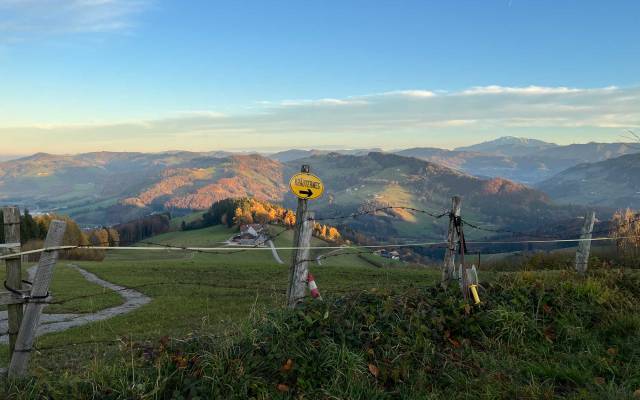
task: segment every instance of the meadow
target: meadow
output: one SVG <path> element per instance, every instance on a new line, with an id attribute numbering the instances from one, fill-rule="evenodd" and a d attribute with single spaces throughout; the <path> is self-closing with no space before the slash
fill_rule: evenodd
<path id="1" fill-rule="evenodd" d="M 310 263 L 325 302 L 309 299 L 299 310 L 284 309 L 289 266 L 276 263 L 268 251 L 256 250 L 223 254 L 165 251 L 112 251 L 103 262 L 59 261 L 52 289 L 57 303 L 45 312 L 90 312 L 122 303 L 119 295 L 87 282 L 67 264 L 73 263 L 105 280 L 140 291 L 153 301 L 130 313 L 38 338 L 31 366 L 32 377 L 24 381 L 5 382 L 5 396 L 18 399 L 97 399 L 312 398 L 422 399 L 601 398 L 630 399 L 640 397 L 640 318 L 637 313 L 640 277 L 635 271 L 596 266 L 587 277 L 580 277 L 566 268 L 557 269 L 557 256 L 536 261 L 524 271 L 481 271 L 483 303 L 474 307 L 464 303 L 457 288 L 445 291 L 439 287 L 440 269 L 419 267 L 366 254 L 352 254 L 324 259 L 321 266 Z M 192 231 L 174 231 L 148 239 L 146 245 L 218 246 L 235 232 L 229 228 L 216 226 Z M 290 246 L 292 232 L 273 227 L 278 246 Z M 289 260 L 290 251 L 281 251 L 282 260 Z M 328 244 L 314 238 L 314 247 Z M 549 261 L 549 268 L 538 268 Z"/>
<path id="2" fill-rule="evenodd" d="M 287 250 L 278 252 L 286 264 L 278 264 L 267 249 L 225 254 L 167 251 L 111 251 L 103 262 L 60 260 L 57 264 L 52 285 L 53 301 L 63 303 L 49 305 L 44 313 L 86 313 L 121 304 L 123 300 L 118 294 L 87 281 L 76 271 L 66 265 L 73 264 L 107 281 L 123 286 L 133 288 L 152 298 L 152 302 L 131 313 L 38 338 L 36 346 L 43 349 L 33 360 L 33 367 L 82 369 L 98 354 L 117 344 L 121 336 L 136 341 L 155 341 L 164 336 L 185 336 L 199 332 L 228 332 L 236 330 L 236 325 L 247 318 L 252 309 L 276 307 L 285 304 L 285 298 L 291 252 Z M 397 288 L 434 283 L 439 277 L 439 271 L 416 267 L 380 268 L 356 254 L 324 259 L 321 267 L 312 262 L 310 267 L 323 294 L 338 295 L 374 288 Z M 220 226 L 184 232 L 176 231 L 156 236 L 143 243 L 180 246 L 216 247 L 234 234 L 235 230 Z M 276 246 L 291 247 L 293 232 L 287 230 L 276 238 Z M 7 346 L 0 346 L 2 359 L 7 360 Z M 313 246 L 328 246 L 326 242 L 314 238 Z M 281 232 L 282 228 L 271 227 L 275 234 Z"/>

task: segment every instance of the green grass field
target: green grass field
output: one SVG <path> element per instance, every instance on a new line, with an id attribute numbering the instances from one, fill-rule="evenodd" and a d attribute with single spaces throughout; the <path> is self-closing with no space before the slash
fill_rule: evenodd
<path id="1" fill-rule="evenodd" d="M 215 332 L 233 331 L 237 323 L 244 322 L 254 307 L 267 308 L 284 305 L 291 251 L 278 252 L 286 265 L 275 263 L 270 251 L 254 250 L 231 254 L 209 254 L 165 250 L 160 251 L 111 251 L 103 262 L 81 262 L 60 260 L 56 268 L 52 288 L 56 301 L 94 294 L 93 296 L 46 308 L 47 313 L 69 312 L 80 313 L 89 312 L 119 304 L 123 301 L 118 294 L 85 281 L 79 273 L 65 266 L 72 263 L 110 282 L 137 290 L 152 298 L 152 302 L 128 314 L 41 337 L 36 341 L 39 348 L 66 346 L 75 343 L 89 343 L 55 350 L 44 350 L 34 358 L 34 365 L 46 368 L 82 368 L 112 345 L 106 342 L 125 337 L 138 341 L 147 340 L 155 341 L 166 335 L 181 337 L 200 331 Z M 366 259 L 375 256 L 350 254 L 323 260 L 321 267 L 312 262 L 310 267 L 324 296 L 336 296 L 371 288 L 398 288 L 427 285 L 435 281 L 440 274 L 435 270 L 408 266 L 396 262 L 392 269 L 380 268 Z M 235 233 L 232 229 L 217 226 L 198 230 L 182 232 L 178 231 L 156 236 L 143 242 L 182 246 L 217 247 Z M 287 231 L 276 238 L 276 246 L 292 246 L 293 231 Z M 313 238 L 313 246 L 327 246 L 326 242 Z M 2 346 L 2 357 L 7 360 L 7 346 Z M 275 234 L 283 228 L 271 227 Z M 327 251 L 315 251 L 314 256 Z"/>
<path id="2" fill-rule="evenodd" d="M 31 366 L 32 381 L 8 385 L 8 395 L 19 399 L 62 398 L 265 398 L 484 398 L 631 398 L 640 385 L 640 342 L 640 318 L 630 310 L 637 306 L 637 272 L 595 268 L 591 277 L 580 278 L 570 271 L 553 268 L 557 255 L 537 260 L 531 271 L 525 273 L 481 271 L 483 305 L 470 307 L 462 302 L 458 288 L 444 292 L 438 285 L 440 269 L 416 266 L 346 249 L 346 255 L 324 259 L 321 266 L 313 262 L 309 264 L 326 302 L 311 301 L 300 310 L 286 311 L 284 307 L 291 251 L 279 251 L 285 265 L 277 264 L 269 250 L 249 250 L 238 253 L 209 253 L 166 250 L 154 251 L 123 250 L 111 251 L 103 262 L 59 261 L 51 288 L 57 304 L 49 306 L 44 312 L 88 313 L 123 303 L 120 295 L 88 282 L 67 264 L 73 263 L 107 281 L 142 292 L 152 301 L 133 312 L 38 338 Z M 162 244 L 175 246 L 218 247 L 236 231 L 218 226 L 186 232 L 174 231 L 145 240 L 140 245 Z M 271 226 L 278 247 L 292 245 L 292 232 Z M 294 368 L 292 373 L 282 371 L 290 360 Z M 329 246 L 324 242 L 313 238 L 313 246 Z M 2 346 L 0 356 L 7 360 L 7 346 Z M 314 250 L 312 258 L 329 250 Z M 568 249 L 558 255 L 571 255 Z"/>

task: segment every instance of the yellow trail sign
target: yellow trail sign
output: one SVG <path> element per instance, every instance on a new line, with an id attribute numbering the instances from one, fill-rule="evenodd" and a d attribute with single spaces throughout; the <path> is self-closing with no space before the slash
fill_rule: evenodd
<path id="1" fill-rule="evenodd" d="M 324 185 L 318 177 L 310 173 L 296 173 L 290 180 L 289 185 L 293 194 L 300 198 L 309 200 L 318 198 L 324 193 Z"/>

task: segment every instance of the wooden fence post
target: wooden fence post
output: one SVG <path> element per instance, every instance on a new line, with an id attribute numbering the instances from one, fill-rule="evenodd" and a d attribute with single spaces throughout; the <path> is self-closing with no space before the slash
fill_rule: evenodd
<path id="1" fill-rule="evenodd" d="M 581 240 L 578 244 L 576 255 L 575 267 L 577 272 L 582 275 L 586 273 L 588 266 L 588 261 L 590 252 L 592 233 L 595 221 L 595 211 L 590 211 L 586 213 L 583 227 L 581 233 Z"/>
<path id="2" fill-rule="evenodd" d="M 9 250 L 16 253 L 20 252 L 20 212 L 18 207 L 3 207 L 3 218 L 5 243 L 14 246 Z M 9 355 L 13 354 L 18 333 L 23 317 L 23 303 L 7 305 L 8 315 Z M 6 259 L 6 286 L 15 290 L 22 290 L 22 281 L 21 256 L 14 258 Z M 20 299 L 15 293 L 11 296 Z"/>
<path id="3" fill-rule="evenodd" d="M 297 208 L 293 247 L 296 247 L 293 251 L 292 263 L 290 269 L 289 283 L 287 293 L 287 304 L 289 308 L 294 308 L 304 297 L 307 284 L 308 267 L 308 263 L 313 225 L 308 209 L 308 200 L 299 198 Z M 303 165 L 301 169 L 302 173 L 309 173 L 310 169 L 309 165 Z"/>
<path id="4" fill-rule="evenodd" d="M 10 377 L 20 377 L 25 375 L 27 370 L 29 359 L 43 307 L 45 306 L 44 301 L 48 295 L 49 288 L 53 275 L 54 268 L 58 258 L 58 250 L 52 250 L 43 252 L 38 263 L 34 281 L 29 299 L 25 308 L 25 312 L 16 341 L 15 348 L 8 371 Z M 44 248 L 52 248 L 61 246 L 66 228 L 66 222 L 55 220 L 51 222 L 44 244 Z"/>
<path id="5" fill-rule="evenodd" d="M 452 199 L 452 206 L 450 214 L 450 220 L 447 239 L 448 245 L 446 250 L 442 272 L 441 286 L 446 288 L 454 277 L 456 268 L 455 263 L 455 259 L 457 236 L 455 223 L 455 219 L 461 215 L 461 198 L 455 195 Z"/>

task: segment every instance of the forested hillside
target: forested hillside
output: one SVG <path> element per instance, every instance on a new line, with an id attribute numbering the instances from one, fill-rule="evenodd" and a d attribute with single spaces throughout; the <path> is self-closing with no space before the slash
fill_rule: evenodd
<path id="1" fill-rule="evenodd" d="M 567 170 L 536 186 L 550 195 L 556 201 L 560 203 L 586 204 L 620 208 L 630 207 L 637 208 L 640 203 L 640 154 L 631 154 L 595 163 L 582 164 Z"/>
<path id="2" fill-rule="evenodd" d="M 318 217 L 333 217 L 372 208 L 400 206 L 441 211 L 449 208 L 451 195 L 464 196 L 464 213 L 469 219 L 496 227 L 509 226 L 513 229 L 533 230 L 580 215 L 582 210 L 556 207 L 545 194 L 518 183 L 500 178 L 482 179 L 436 163 L 386 153 L 372 152 L 365 155 L 323 154 L 283 163 L 258 155 L 236 155 L 219 158 L 202 153 L 174 152 L 158 154 L 124 153 L 97 153 L 68 156 L 38 155 L 0 165 L 0 194 L 6 200 L 47 211 L 68 214 L 81 224 L 92 226 L 111 225 L 137 219 L 153 213 L 170 211 L 175 216 L 197 210 L 206 210 L 215 202 L 223 199 L 249 197 L 294 208 L 295 198 L 288 192 L 287 179 L 298 170 L 302 163 L 310 164 L 313 172 L 322 178 L 326 187 L 326 194 L 312 204 Z M 379 218 L 366 217 L 335 222 L 375 240 L 425 237 L 440 238 L 444 235 L 446 223 L 402 210 L 397 209 L 379 213 Z"/>

